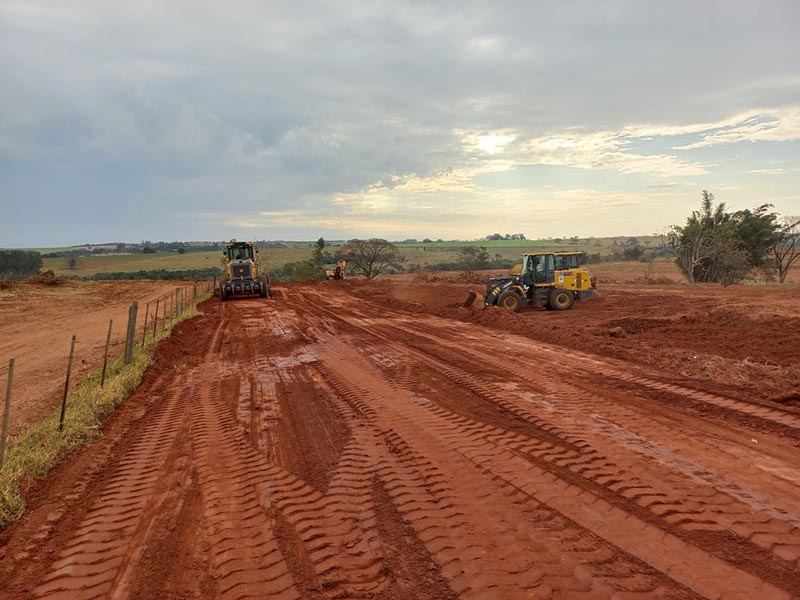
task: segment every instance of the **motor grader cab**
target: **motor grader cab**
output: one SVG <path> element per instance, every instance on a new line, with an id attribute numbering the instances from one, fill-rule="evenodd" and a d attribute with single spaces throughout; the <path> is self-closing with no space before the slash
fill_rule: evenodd
<path id="1" fill-rule="evenodd" d="M 346 261 L 342 260 L 338 261 L 333 269 L 326 269 L 326 279 L 331 280 L 344 280 L 346 277 Z"/>
<path id="2" fill-rule="evenodd" d="M 221 300 L 225 301 L 234 296 L 257 295 L 265 298 L 269 296 L 269 279 L 265 269 L 261 273 L 258 261 L 258 251 L 251 242 L 233 242 L 226 244 L 226 249 L 223 253 L 226 270 L 226 278 L 221 282 L 219 291 Z"/>
<path id="3" fill-rule="evenodd" d="M 582 252 L 539 252 L 522 254 L 522 261 L 513 267 L 508 276 L 488 277 L 485 295 L 472 291 L 464 306 L 472 306 L 480 302 L 484 307 L 495 305 L 517 312 L 524 306 L 533 306 L 542 307 L 552 310 L 566 310 L 572 307 L 576 300 L 584 300 L 592 297 L 595 290 L 595 284 L 589 271 L 580 265 Z"/>

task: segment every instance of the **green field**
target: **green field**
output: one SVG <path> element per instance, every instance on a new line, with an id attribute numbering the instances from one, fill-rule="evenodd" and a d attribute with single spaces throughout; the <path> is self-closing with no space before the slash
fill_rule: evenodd
<path id="1" fill-rule="evenodd" d="M 487 248 L 491 258 L 514 259 L 526 252 L 541 250 L 574 250 L 607 255 L 628 238 L 617 237 L 613 238 L 594 238 L 575 240 L 517 240 L 449 241 L 426 243 L 397 243 L 407 269 L 439 263 L 457 263 L 460 249 L 465 246 L 482 246 Z M 44 259 L 44 268 L 53 270 L 57 275 L 81 277 L 87 277 L 98 273 L 200 269 L 221 267 L 222 251 L 202 252 L 187 252 L 183 254 L 176 253 L 87 255 L 76 257 L 77 264 L 71 269 L 69 257 Z M 280 269 L 284 264 L 307 260 L 311 257 L 313 242 L 297 242 L 278 248 L 261 249 L 260 255 L 269 270 Z M 641 236 L 637 238 L 644 247 L 656 247 L 661 240 L 651 236 Z M 326 252 L 335 253 L 341 246 L 340 242 L 326 246 Z M 37 250 L 44 252 L 64 251 L 69 249 L 42 248 Z"/>
<path id="2" fill-rule="evenodd" d="M 75 268 L 70 268 L 70 258 L 47 258 L 43 260 L 45 270 L 50 269 L 58 275 L 86 277 L 99 273 L 147 271 L 154 270 L 182 270 L 221 267 L 222 251 L 210 252 L 187 252 L 183 254 L 173 253 L 93 255 L 76 257 L 77 263 Z M 288 248 L 261 250 L 260 255 L 266 262 L 269 269 L 278 268 L 286 263 L 307 260 L 311 255 L 311 247 L 307 248 Z"/>

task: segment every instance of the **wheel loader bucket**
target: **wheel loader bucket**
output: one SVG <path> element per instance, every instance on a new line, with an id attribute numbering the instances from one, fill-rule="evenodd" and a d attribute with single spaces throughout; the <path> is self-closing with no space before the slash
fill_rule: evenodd
<path id="1" fill-rule="evenodd" d="M 470 291 L 468 297 L 465 302 L 463 306 L 466 307 L 471 307 L 476 305 L 482 308 L 485 302 L 485 297 L 481 294 L 474 291 Z"/>

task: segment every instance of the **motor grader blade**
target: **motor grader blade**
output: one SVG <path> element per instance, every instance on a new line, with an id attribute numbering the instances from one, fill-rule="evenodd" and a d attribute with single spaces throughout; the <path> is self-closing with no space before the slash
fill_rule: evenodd
<path id="1" fill-rule="evenodd" d="M 472 307 L 474 304 L 480 307 L 484 307 L 485 303 L 485 297 L 478 292 L 470 291 L 468 297 L 463 305 L 465 307 Z"/>

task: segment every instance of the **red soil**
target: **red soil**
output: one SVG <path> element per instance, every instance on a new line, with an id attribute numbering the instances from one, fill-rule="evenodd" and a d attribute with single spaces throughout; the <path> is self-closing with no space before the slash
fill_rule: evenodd
<path id="1" fill-rule="evenodd" d="M 761 305 L 744 321 L 718 321 L 749 335 L 759 357 L 782 357 L 763 332 L 765 323 L 780 318 L 784 328 L 795 326 L 796 291 L 735 290 L 619 287 L 603 290 L 603 296 L 564 313 L 481 311 L 458 308 L 468 286 L 453 284 L 358 283 L 353 281 L 275 286 L 274 298 L 205 303 L 203 316 L 183 324 L 161 347 L 139 390 L 105 423 L 103 439 L 74 455 L 31 490 L 27 514 L 0 536 L 0 598 L 432 598 L 734 598 L 787 599 L 800 596 L 800 469 L 800 409 L 697 389 L 697 381 L 666 370 L 656 342 L 659 332 L 681 352 L 714 347 L 707 339 L 686 333 L 697 323 L 680 317 L 709 313 L 723 319 L 722 306 L 745 315 L 749 302 Z M 754 355 L 725 330 L 716 337 L 731 361 Z M 606 335 L 614 326 L 624 330 L 620 338 Z M 640 355 L 652 344 L 652 358 Z"/>

